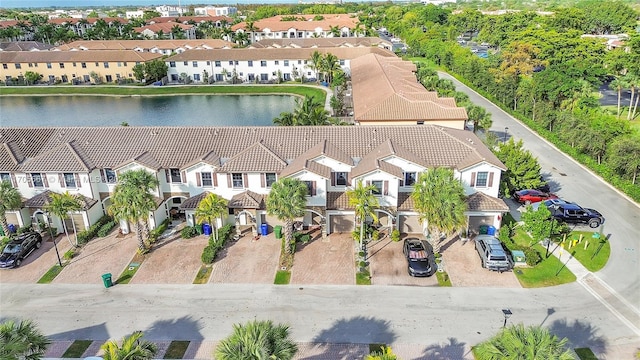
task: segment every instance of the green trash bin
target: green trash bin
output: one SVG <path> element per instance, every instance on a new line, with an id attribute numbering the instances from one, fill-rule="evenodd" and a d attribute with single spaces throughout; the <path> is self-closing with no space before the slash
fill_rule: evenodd
<path id="1" fill-rule="evenodd" d="M 488 234 L 489 226 L 487 225 L 481 225 L 479 228 L 479 234 L 484 235 Z"/>
<path id="2" fill-rule="evenodd" d="M 112 275 L 111 273 L 107 273 L 102 275 L 103 285 L 104 283 L 105 288 L 109 288 L 109 287 L 113 286 L 112 279 Z"/>
<path id="3" fill-rule="evenodd" d="M 274 228 L 275 238 L 278 239 L 282 239 L 282 226 L 280 225 L 276 225 Z"/>

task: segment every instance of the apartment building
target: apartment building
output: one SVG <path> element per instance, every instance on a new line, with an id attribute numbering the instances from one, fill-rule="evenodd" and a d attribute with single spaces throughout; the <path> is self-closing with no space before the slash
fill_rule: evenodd
<path id="1" fill-rule="evenodd" d="M 269 39 L 331 37 L 345 37 L 362 36 L 365 34 L 364 30 L 358 30 L 359 19 L 356 15 L 348 14 L 325 14 L 321 15 L 280 15 L 269 18 L 258 20 L 252 23 L 252 27 L 248 28 L 249 23 L 243 22 L 233 25 L 231 28 L 235 33 L 246 32 L 252 43 L 258 41 L 265 39 Z"/>
<path id="2" fill-rule="evenodd" d="M 73 51 L 117 50 L 132 50 L 142 52 L 158 53 L 164 55 L 178 54 L 187 50 L 198 49 L 203 50 L 232 48 L 236 44 L 220 39 L 211 39 L 189 40 L 185 39 L 167 40 L 155 39 L 157 40 L 81 40 L 75 41 L 55 47 L 54 50 Z"/>

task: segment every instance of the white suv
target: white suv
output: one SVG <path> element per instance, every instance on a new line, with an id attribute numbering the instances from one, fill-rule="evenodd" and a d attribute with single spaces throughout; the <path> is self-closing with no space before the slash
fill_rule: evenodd
<path id="1" fill-rule="evenodd" d="M 513 263 L 510 256 L 504 248 L 501 242 L 493 236 L 489 235 L 480 235 L 475 238 L 475 243 L 476 249 L 480 257 L 482 263 L 482 267 L 490 270 L 502 272 L 511 270 L 513 267 Z"/>

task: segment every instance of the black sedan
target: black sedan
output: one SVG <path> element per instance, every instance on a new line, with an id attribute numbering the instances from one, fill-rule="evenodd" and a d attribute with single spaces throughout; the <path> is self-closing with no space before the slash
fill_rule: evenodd
<path id="1" fill-rule="evenodd" d="M 22 234 L 8 243 L 0 255 L 0 268 L 14 268 L 20 266 L 24 259 L 35 250 L 40 248 L 42 244 L 42 237 L 37 232 L 30 232 L 28 233 Z"/>
<path id="2" fill-rule="evenodd" d="M 408 238 L 404 240 L 403 251 L 408 264 L 408 272 L 410 276 L 419 277 L 428 277 L 433 275 L 437 270 L 437 265 L 435 261 L 435 257 L 431 245 L 426 240 L 422 240 L 415 238 Z"/>

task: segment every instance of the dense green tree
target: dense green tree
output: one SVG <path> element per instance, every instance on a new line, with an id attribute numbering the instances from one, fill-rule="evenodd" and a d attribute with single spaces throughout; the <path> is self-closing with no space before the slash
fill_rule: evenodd
<path id="1" fill-rule="evenodd" d="M 439 252 L 441 235 L 448 235 L 464 227 L 466 220 L 466 199 L 464 189 L 459 180 L 454 177 L 453 170 L 446 168 L 434 168 L 420 173 L 413 189 L 411 196 L 414 202 L 414 207 L 422 223 L 426 224 L 429 232 L 428 239 L 431 243 L 435 252 Z"/>
<path id="2" fill-rule="evenodd" d="M 142 64 L 136 64 L 132 69 L 134 77 L 139 81 L 141 82 L 142 81 L 145 79 L 145 66 Z"/>
<path id="3" fill-rule="evenodd" d="M 283 178 L 272 184 L 271 190 L 267 198 L 266 203 L 267 213 L 271 216 L 275 216 L 280 220 L 285 222 L 283 230 L 284 230 L 285 251 L 289 254 L 293 254 L 293 248 L 292 244 L 293 236 L 293 222 L 295 218 L 303 216 L 306 208 L 306 198 L 308 191 L 306 184 L 299 180 L 294 178 Z"/>
<path id="4" fill-rule="evenodd" d="M 474 127 L 472 132 L 476 133 L 480 129 L 489 129 L 492 125 L 491 114 L 486 112 L 485 108 L 475 105 L 468 105 L 466 108 L 469 121 L 473 122 Z"/>
<path id="5" fill-rule="evenodd" d="M 529 233 L 534 241 L 535 243 L 551 237 L 559 232 L 561 228 L 557 220 L 551 217 L 551 210 L 546 207 L 544 203 L 540 203 L 538 207 L 534 210 L 531 205 L 526 205 L 526 209 L 521 216 L 521 220 L 523 223 L 523 229 Z"/>
<path id="6" fill-rule="evenodd" d="M 637 11 L 633 10 L 630 6 L 620 1 L 610 1 L 604 2 L 596 0 L 591 0 L 587 1 L 582 1 L 576 5 L 584 10 L 585 14 L 586 32 L 596 34 L 615 34 L 624 32 L 632 28 L 636 25 L 638 15 Z"/>
<path id="7" fill-rule="evenodd" d="M 623 177 L 631 179 L 632 184 L 636 184 L 637 177 L 640 170 L 640 136 L 636 134 L 617 138 L 613 141 L 609 149 L 608 156 L 609 164 Z"/>
<path id="8" fill-rule="evenodd" d="M 105 342 L 101 347 L 104 353 L 101 357 L 105 360 L 149 360 L 154 359 L 158 351 L 157 345 L 151 342 L 142 340 L 140 339 L 145 335 L 140 331 L 136 331 L 123 339 L 120 346 L 116 341 L 112 340 Z"/>
<path id="9" fill-rule="evenodd" d="M 289 360 L 293 359 L 298 351 L 297 344 L 290 338 L 289 327 L 283 324 L 275 324 L 271 321 L 261 321 L 255 320 L 242 325 L 235 324 L 231 335 L 220 342 L 216 348 L 214 355 L 216 359 L 223 360 L 265 360 L 269 359 L 280 360 Z"/>
<path id="10" fill-rule="evenodd" d="M 11 320 L 7 320 L 0 325 L 0 359 L 7 360 L 35 360 L 42 359 L 46 352 L 47 347 L 51 344 L 51 341 L 41 333 L 36 324 L 29 320 L 22 320 L 18 322 Z"/>
<path id="11" fill-rule="evenodd" d="M 164 61 L 160 60 L 153 60 L 144 64 L 144 70 L 146 77 L 155 81 L 158 81 L 167 75 L 168 67 Z"/>
<path id="12" fill-rule="evenodd" d="M 45 207 L 47 212 L 60 218 L 66 237 L 72 246 L 78 246 L 77 232 L 76 231 L 75 222 L 73 218 L 70 214 L 71 212 L 80 211 L 82 208 L 80 201 L 75 195 L 71 195 L 68 191 L 62 194 L 54 193 L 50 193 L 50 201 Z M 65 222 L 67 218 L 71 219 L 73 230 L 74 228 L 75 240 L 75 245 L 71 240 Z"/>
<path id="13" fill-rule="evenodd" d="M 498 148 L 494 151 L 499 160 L 508 168 L 502 175 L 501 179 L 500 190 L 505 196 L 509 196 L 513 191 L 523 189 L 534 189 L 543 184 L 540 178 L 540 172 L 541 168 L 536 158 L 528 150 L 524 149 L 522 140 L 515 142 L 512 137 L 507 143 L 498 143 Z"/>
<path id="14" fill-rule="evenodd" d="M 539 360 L 571 360 L 575 359 L 571 351 L 566 348 L 567 338 L 560 339 L 556 336 L 551 334 L 548 329 L 537 326 L 530 326 L 525 328 L 523 324 L 518 324 L 502 329 L 497 335 L 473 348 L 475 356 L 479 360 L 505 360 L 516 359 Z"/>
<path id="15" fill-rule="evenodd" d="M 21 194 L 17 189 L 13 187 L 10 181 L 4 180 L 0 182 L 0 224 L 2 228 L 3 234 L 7 235 L 10 234 L 6 218 L 6 211 L 18 210 L 21 208 L 22 204 Z"/>
<path id="16" fill-rule="evenodd" d="M 364 232 L 366 219 L 371 218 L 375 224 L 378 220 L 375 210 L 380 207 L 378 199 L 374 194 L 377 189 L 374 185 L 371 184 L 365 185 L 362 180 L 358 180 L 356 187 L 347 189 L 346 194 L 348 198 L 349 204 L 352 208 L 354 208 L 356 220 L 360 225 L 359 246 L 362 250 L 364 243 Z"/>

